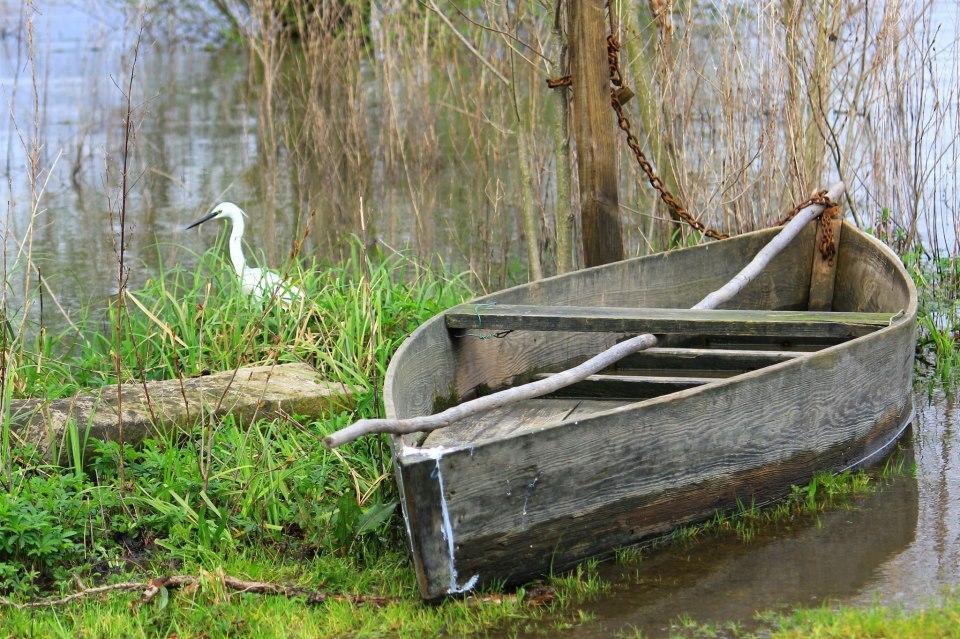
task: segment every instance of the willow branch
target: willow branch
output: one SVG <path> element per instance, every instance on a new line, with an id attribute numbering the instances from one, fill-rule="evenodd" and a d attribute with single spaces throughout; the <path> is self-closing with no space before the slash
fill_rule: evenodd
<path id="1" fill-rule="evenodd" d="M 513 403 L 546 395 L 578 382 L 614 364 L 626 356 L 656 346 L 657 338 L 652 334 L 642 334 L 619 343 L 574 367 L 533 382 L 513 387 L 460 404 L 436 414 L 402 419 L 362 419 L 324 438 L 324 444 L 330 448 L 338 447 L 366 435 L 388 433 L 396 435 L 437 430 L 473 415 Z M 776 255 L 789 245 L 805 226 L 823 211 L 823 205 L 813 204 L 801 210 L 781 230 L 739 273 L 723 286 L 703 298 L 693 309 L 713 309 L 730 300 L 765 269 Z M 843 195 L 844 185 L 839 181 L 828 190 L 827 195 L 833 202 Z"/>
<path id="2" fill-rule="evenodd" d="M 777 254 L 787 247 L 805 226 L 819 215 L 825 208 L 821 205 L 811 205 L 800 211 L 782 229 L 771 241 L 767 243 L 743 269 L 722 287 L 712 292 L 692 308 L 696 310 L 705 309 L 713 309 L 730 300 L 761 273 Z M 845 189 L 843 182 L 837 182 L 829 188 L 826 195 L 828 199 L 835 202 L 843 196 Z"/>

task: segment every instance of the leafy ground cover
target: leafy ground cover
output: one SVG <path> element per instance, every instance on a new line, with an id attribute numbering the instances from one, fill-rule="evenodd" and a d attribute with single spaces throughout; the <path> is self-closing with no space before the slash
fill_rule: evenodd
<path id="1" fill-rule="evenodd" d="M 144 604 L 139 591 L 117 592 L 56 607 L 23 610 L 9 604 L 0 611 L 0 626 L 7 635 L 114 636 L 356 636 L 464 634 L 496 629 L 548 631 L 581 621 L 576 604 L 607 589 L 589 562 L 573 573 L 550 578 L 547 589 L 501 594 L 492 591 L 467 599 L 426 606 L 420 602 L 402 534 L 386 441 L 372 437 L 331 453 L 320 444 L 324 435 L 356 418 L 380 413 L 379 387 L 391 355 L 403 338 L 426 318 L 472 295 L 464 279 L 428 269 L 399 255 L 368 257 L 359 250 L 342 266 L 300 265 L 285 273 L 306 295 L 291 307 L 255 303 L 241 293 L 228 266 L 211 251 L 193 272 L 175 269 L 129 293 L 98 324 L 92 313 L 55 336 L 44 330 L 12 336 L 6 356 L 5 398 L 28 396 L 59 397 L 117 381 L 116 355 L 124 380 L 161 379 L 266 362 L 305 361 L 356 391 L 352 411 L 242 425 L 225 420 L 215 427 L 149 440 L 139 448 L 84 441 L 82 429 L 75 429 L 68 465 L 54 465 L 33 447 L 17 442 L 6 417 L 3 422 L 3 490 L 0 494 L 0 589 L 13 604 L 105 584 L 177 574 L 198 576 L 191 586 L 167 589 Z M 680 529 L 665 544 L 732 532 L 748 542 L 757 526 L 839 505 L 870 488 L 871 478 L 862 473 L 819 476 L 774 508 L 758 509 L 749 504 L 705 523 Z M 958 614 L 955 599 L 926 612 L 908 613 L 885 609 L 804 611 L 769 622 L 783 636 L 896 636 L 897 628 L 934 635 Z M 953 302 L 940 291 L 956 264 L 923 265 L 908 258 L 923 298 L 920 344 L 923 378 L 949 384 L 957 369 L 943 362 L 955 356 Z M 327 593 L 383 596 L 383 605 L 244 594 L 224 588 L 223 575 L 290 585 Z M 636 559 L 628 549 L 620 560 Z"/>

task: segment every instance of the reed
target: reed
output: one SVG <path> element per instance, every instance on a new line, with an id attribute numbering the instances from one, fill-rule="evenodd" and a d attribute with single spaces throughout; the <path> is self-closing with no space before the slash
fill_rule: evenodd
<path id="1" fill-rule="evenodd" d="M 371 235 L 393 242 L 408 237 L 422 260 L 442 258 L 464 264 L 482 290 L 572 267 L 568 246 L 577 224 L 564 209 L 569 198 L 562 140 L 565 100 L 546 95 L 545 79 L 563 73 L 564 35 L 554 8 L 533 2 L 456 5 L 376 3 L 367 11 L 350 4 L 255 1 L 248 18 L 234 16 L 256 63 L 261 126 L 280 132 L 263 138 L 263 155 L 279 158 L 280 175 L 292 175 L 292 196 L 279 184 L 263 187 L 269 197 L 297 201 L 300 211 L 315 211 L 313 241 L 324 252 L 344 250 L 338 239 L 357 229 L 356 203 L 361 195 L 367 203 Z M 938 42 L 931 3 L 888 2 L 878 7 L 835 0 L 773 4 L 734 3 L 712 8 L 696 3 L 656 3 L 624 0 L 612 2 L 615 28 L 624 44 L 624 68 L 638 98 L 627 107 L 664 182 L 707 224 L 735 234 L 770 224 L 832 173 L 851 185 L 846 213 L 903 253 L 920 241 L 939 252 L 957 249 L 955 213 L 944 206 L 955 188 L 947 177 L 956 150 L 952 138 L 958 96 L 949 76 L 955 49 Z M 631 255 L 701 239 L 675 222 L 650 193 L 631 156 L 620 155 L 622 219 Z M 257 16 L 278 16 L 282 7 L 290 28 L 280 28 Z M 266 170 L 264 180 L 285 180 Z M 336 29 L 321 28 L 336 17 Z"/>

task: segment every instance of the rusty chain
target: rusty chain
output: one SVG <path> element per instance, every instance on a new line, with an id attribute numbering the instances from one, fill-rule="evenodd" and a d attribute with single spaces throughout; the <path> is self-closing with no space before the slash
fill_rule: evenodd
<path id="1" fill-rule="evenodd" d="M 728 234 L 708 227 L 690 213 L 674 195 L 669 191 L 648 160 L 632 130 L 630 122 L 624 112 L 623 105 L 633 94 L 624 84 L 619 62 L 620 43 L 613 33 L 607 37 L 607 52 L 611 89 L 611 105 L 616 115 L 618 127 L 623 131 L 627 143 L 652 188 L 657 192 L 659 197 L 679 219 L 705 236 L 718 240 L 730 238 Z M 800 211 L 808 206 L 816 204 L 825 206 L 821 215 L 823 230 L 818 247 L 823 258 L 828 260 L 832 258 L 835 252 L 832 227 L 828 223 L 839 211 L 838 205 L 827 197 L 826 191 L 822 190 L 795 206 L 777 225 L 781 226 L 789 221 Z M 557 78 L 547 78 L 546 83 L 549 88 L 572 87 L 572 75 L 565 75 Z"/>
<path id="2" fill-rule="evenodd" d="M 708 237 L 719 240 L 727 239 L 729 235 L 707 227 L 690 213 L 664 185 L 662 179 L 658 176 L 641 148 L 638 140 L 632 132 L 631 125 L 624 112 L 620 94 L 623 87 L 623 79 L 619 64 L 619 43 L 614 33 L 607 36 L 608 61 L 610 73 L 611 91 L 611 104 L 617 118 L 618 127 L 622 130 L 626 138 L 626 142 L 636 158 L 638 164 L 645 174 L 650 185 L 658 194 L 660 198 L 676 216 L 693 228 Z"/>
<path id="3" fill-rule="evenodd" d="M 776 225 L 783 226 L 805 208 L 812 205 L 820 205 L 824 207 L 819 217 L 822 231 L 818 245 L 818 249 L 825 261 L 834 258 L 835 252 L 833 227 L 830 223 L 839 212 L 839 205 L 828 197 L 826 190 L 820 190 L 809 198 L 799 203 L 783 218 Z"/>

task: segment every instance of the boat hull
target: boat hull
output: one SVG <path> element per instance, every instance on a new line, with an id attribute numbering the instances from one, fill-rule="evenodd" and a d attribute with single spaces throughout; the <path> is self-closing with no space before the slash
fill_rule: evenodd
<path id="1" fill-rule="evenodd" d="M 786 361 L 696 387 L 518 431 L 509 437 L 423 447 L 418 437 L 394 438 L 394 460 L 414 562 L 423 596 L 432 599 L 486 585 L 523 582 L 615 548 L 665 534 L 679 525 L 711 517 L 716 511 L 776 500 L 821 471 L 837 471 L 877 461 L 902 433 L 912 414 L 911 396 L 917 294 L 897 258 L 882 243 L 845 226 L 838 264 L 834 309 L 901 313 L 890 327 Z M 463 339 L 451 334 L 440 316 L 421 327 L 397 354 L 387 375 L 386 398 L 388 415 L 402 417 L 432 412 L 444 403 L 468 397 L 483 385 L 497 388 L 533 369 L 554 367 L 586 357 L 623 336 L 604 334 L 539 334 L 523 332 L 500 339 Z M 610 265 L 509 290 L 484 301 L 592 305 L 688 306 L 751 258 L 773 233 L 766 231 L 722 242 Z M 805 307 L 803 286 L 793 280 L 808 277 L 812 232 L 771 266 L 774 276 L 746 291 L 731 307 L 784 309 Z M 678 294 L 667 273 L 696 277 L 689 263 L 715 263 L 710 272 Z M 638 279 L 632 290 L 623 284 Z"/>

